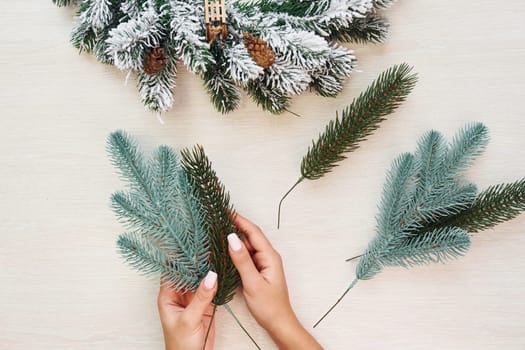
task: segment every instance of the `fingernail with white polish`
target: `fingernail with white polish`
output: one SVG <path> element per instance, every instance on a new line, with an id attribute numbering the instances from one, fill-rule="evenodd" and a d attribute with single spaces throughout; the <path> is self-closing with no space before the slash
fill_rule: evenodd
<path id="1" fill-rule="evenodd" d="M 217 280 L 217 273 L 213 272 L 214 271 L 209 271 L 204 280 L 204 285 L 206 288 L 210 290 L 213 289 Z"/>
<path id="2" fill-rule="evenodd" d="M 239 238 L 236 233 L 232 233 L 227 236 L 227 237 L 229 244 L 229 245 L 233 251 L 239 251 L 241 248 L 241 242 Z"/>

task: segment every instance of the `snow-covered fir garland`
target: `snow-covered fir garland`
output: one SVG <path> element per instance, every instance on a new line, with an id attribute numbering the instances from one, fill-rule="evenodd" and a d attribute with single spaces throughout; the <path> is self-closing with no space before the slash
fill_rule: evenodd
<path id="1" fill-rule="evenodd" d="M 71 42 L 81 51 L 93 52 L 97 60 L 137 74 L 139 91 L 143 102 L 148 109 L 161 112 L 170 109 L 174 102 L 173 93 L 179 60 L 193 73 L 201 76 L 215 106 L 223 114 L 238 107 L 242 88 L 265 110 L 276 114 L 288 109 L 291 97 L 311 88 L 321 96 L 336 96 L 342 89 L 343 83 L 355 66 L 355 57 L 352 51 L 342 46 L 337 42 L 381 42 L 386 35 L 387 23 L 376 11 L 391 4 L 393 0 L 207 0 L 210 4 L 224 3 L 225 23 L 206 22 L 205 11 L 209 9 L 204 0 L 53 0 L 59 7 L 74 4 L 79 6 Z M 256 59 L 253 50 L 264 49 L 270 55 L 267 66 Z M 210 38 L 209 27 L 218 25 L 226 29 L 223 33 Z M 255 47 L 247 44 L 247 37 L 257 40 Z"/>

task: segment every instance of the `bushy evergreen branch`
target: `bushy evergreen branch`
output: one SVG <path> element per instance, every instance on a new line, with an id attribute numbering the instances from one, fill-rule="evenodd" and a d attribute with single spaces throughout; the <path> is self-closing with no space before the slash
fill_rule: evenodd
<path id="1" fill-rule="evenodd" d="M 502 184 L 490 187 L 478 195 L 476 185 L 468 182 L 463 173 L 473 160 L 484 151 L 489 140 L 487 127 L 480 123 L 472 123 L 459 130 L 450 144 L 446 143 L 442 135 L 436 131 L 429 131 L 421 137 L 415 152 L 403 154 L 395 159 L 387 175 L 377 219 L 377 233 L 363 254 L 350 259 L 360 258 L 356 271 L 356 278 L 337 301 L 316 325 L 332 310 L 358 281 L 372 278 L 387 266 L 410 267 L 416 265 L 447 261 L 464 255 L 470 247 L 470 233 L 490 228 L 499 223 L 512 219 L 525 210 L 525 178 L 510 184 Z"/>
<path id="2" fill-rule="evenodd" d="M 134 139 L 121 130 L 111 134 L 108 139 L 108 152 L 113 164 L 128 185 L 129 192 L 119 191 L 111 196 L 111 205 L 118 218 L 132 231 L 119 237 L 118 244 L 121 253 L 131 266 L 147 274 L 160 272 L 164 282 L 181 291 L 195 290 L 210 267 L 210 247 L 204 220 L 204 212 L 196 195 L 196 190 L 181 168 L 177 155 L 172 149 L 162 146 L 155 151 L 153 159 L 149 162 L 145 161 Z"/>
<path id="3" fill-rule="evenodd" d="M 314 180 L 320 178 L 330 171 L 341 161 L 346 158 L 345 153 L 353 151 L 359 147 L 359 143 L 363 141 L 376 130 L 387 115 L 391 113 L 403 102 L 414 87 L 417 81 L 417 75 L 412 73 L 411 67 L 404 63 L 392 67 L 384 72 L 363 92 L 347 107 L 343 110 L 341 118 L 337 117 L 329 122 L 325 129 L 308 149 L 307 153 L 303 158 L 301 164 L 301 175 L 298 183 L 305 179 Z M 280 224 L 281 205 L 284 199 L 290 192 L 289 190 L 279 203 L 278 216 L 278 228 Z"/>
<path id="4" fill-rule="evenodd" d="M 362 93 L 353 101 L 351 105 L 344 109 L 341 117 L 329 122 L 324 131 L 308 150 L 301 164 L 301 175 L 309 180 L 319 179 L 335 167 L 336 163 L 346 158 L 343 153 L 351 152 L 358 148 L 358 143 L 364 140 L 376 130 L 387 115 L 392 113 L 406 98 L 416 84 L 417 74 L 411 74 L 412 68 L 406 64 L 401 64 L 391 68 L 384 72 Z"/>
<path id="5" fill-rule="evenodd" d="M 228 303 L 233 297 L 240 282 L 240 277 L 229 257 L 228 248 L 227 235 L 237 231 L 236 227 L 233 222 L 235 213 L 233 207 L 230 203 L 230 197 L 224 186 L 220 181 L 212 167 L 212 165 L 201 146 L 196 146 L 192 149 L 185 149 L 181 151 L 182 161 L 182 166 L 190 178 L 195 182 L 199 199 L 202 204 L 205 215 L 205 219 L 211 246 L 211 264 L 213 269 L 220 276 L 218 290 L 213 302 L 217 305 L 222 305 Z"/>

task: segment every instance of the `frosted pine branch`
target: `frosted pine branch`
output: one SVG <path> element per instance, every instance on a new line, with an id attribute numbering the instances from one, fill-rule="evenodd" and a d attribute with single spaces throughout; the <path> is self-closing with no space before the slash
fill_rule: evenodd
<path id="1" fill-rule="evenodd" d="M 352 41 L 382 41 L 386 35 L 387 23 L 375 11 L 383 7 L 390 1 L 358 0 L 323 0 L 319 1 L 271 0 L 234 0 L 226 2 L 226 36 L 219 35 L 213 43 L 214 50 L 207 37 L 203 2 L 199 0 L 167 0 L 163 1 L 143 0 L 85 0 L 80 3 L 71 39 L 75 47 L 82 51 L 93 52 L 97 60 L 114 65 L 119 69 L 136 73 L 141 97 L 148 109 L 162 112 L 172 107 L 174 98 L 171 91 L 176 84 L 165 79 L 175 79 L 173 60 L 181 61 L 190 72 L 200 75 L 216 109 L 223 113 L 234 110 L 239 104 L 242 88 L 252 97 L 260 107 L 273 113 L 280 113 L 288 108 L 290 101 L 289 97 L 304 92 L 309 86 L 321 96 L 335 96 L 342 90 L 345 80 L 354 68 L 355 58 L 352 51 L 338 46 L 333 40 Z M 146 69 L 152 77 L 146 76 L 143 67 L 153 48 L 161 48 L 169 57 L 170 66 L 158 73 L 160 68 Z M 261 51 L 255 54 L 244 47 L 246 35 L 262 41 L 271 66 L 261 63 Z M 69 0 L 53 0 L 58 6 L 77 3 Z M 167 60 L 159 59 L 161 66 Z M 259 57 L 257 64 L 253 57 Z"/>
<path id="2" fill-rule="evenodd" d="M 158 47 L 165 34 L 157 12 L 154 8 L 150 7 L 138 18 L 132 19 L 127 22 L 122 23 L 116 28 L 110 31 L 107 41 L 108 46 L 107 49 L 108 54 L 112 56 L 115 66 L 122 70 L 130 70 L 141 71 L 146 50 L 148 48 Z"/>

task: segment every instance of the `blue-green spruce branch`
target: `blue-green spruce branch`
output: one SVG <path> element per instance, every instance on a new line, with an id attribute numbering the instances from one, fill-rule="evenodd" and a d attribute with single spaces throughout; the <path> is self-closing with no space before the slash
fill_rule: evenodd
<path id="1" fill-rule="evenodd" d="M 223 114 L 238 108 L 243 89 L 263 110 L 278 114 L 289 109 L 291 97 L 310 89 L 322 96 L 337 96 L 342 90 L 345 80 L 354 69 L 356 59 L 352 50 L 339 43 L 378 43 L 385 40 L 389 25 L 380 12 L 391 4 L 394 0 L 346 0 L 342 1 L 322 0 L 249 0 L 230 0 L 225 2 L 227 38 L 220 36 L 210 43 L 206 35 L 204 0 L 52 0 L 58 6 L 75 5 L 78 9 L 71 37 L 72 44 L 81 51 L 92 53 L 98 61 L 115 66 L 119 69 L 136 75 L 139 94 L 146 109 L 163 113 L 173 106 L 175 82 L 177 75 L 177 62 L 184 64 L 188 70 L 201 78 L 215 108 Z M 244 32 L 264 41 L 275 56 L 274 63 L 267 67 L 260 65 L 246 46 Z M 153 70 L 147 68 L 146 63 L 154 51 L 160 64 Z"/>
<path id="2" fill-rule="evenodd" d="M 111 133 L 108 139 L 107 147 L 112 163 L 127 184 L 127 191 L 117 191 L 111 197 L 111 206 L 120 222 L 124 224 L 128 231 L 119 236 L 117 243 L 119 251 L 130 266 L 146 275 L 160 275 L 162 282 L 172 288 L 182 292 L 194 291 L 209 270 L 214 270 L 219 275 L 217 292 L 213 300 L 215 316 L 216 306 L 225 305 L 231 301 L 240 282 L 240 278 L 228 255 L 227 234 L 238 231 L 233 222 L 235 213 L 228 194 L 212 167 L 211 163 L 200 146 L 183 150 L 180 157 L 175 150 L 167 146 L 160 146 L 153 153 L 151 159 L 145 159 L 135 140 L 123 131 Z M 235 316 L 236 321 L 259 349 L 259 347 Z M 227 307 L 228 312 L 232 313 L 231 309 Z"/>
<path id="3" fill-rule="evenodd" d="M 447 143 L 442 134 L 436 131 L 429 131 L 420 138 L 415 152 L 402 154 L 394 160 L 387 176 L 377 218 L 377 233 L 361 256 L 356 269 L 356 276 L 342 295 L 314 326 L 318 325 L 337 305 L 358 281 L 371 279 L 385 267 L 392 266 L 410 267 L 416 265 L 443 262 L 463 256 L 470 248 L 471 234 L 491 228 L 500 223 L 513 219 L 525 210 L 525 177 L 512 183 L 492 186 L 478 193 L 477 186 L 466 178 L 463 173 L 485 149 L 489 140 L 488 130 L 482 123 L 472 123 L 459 130 L 451 142 Z"/>
<path id="4" fill-rule="evenodd" d="M 284 200 L 304 179 L 313 180 L 319 179 L 336 167 L 338 163 L 346 158 L 346 154 L 359 148 L 360 143 L 373 133 L 386 118 L 390 114 L 394 112 L 412 91 L 417 81 L 417 75 L 412 72 L 412 68 L 404 63 L 392 67 L 380 74 L 378 78 L 347 107 L 342 111 L 340 119 L 337 114 L 335 119 L 330 121 L 324 130 L 308 149 L 307 153 L 302 159 L 300 171 L 301 175 L 295 183 L 285 194 L 281 199 L 278 206 L 278 228 L 280 227 L 281 209 Z"/>

